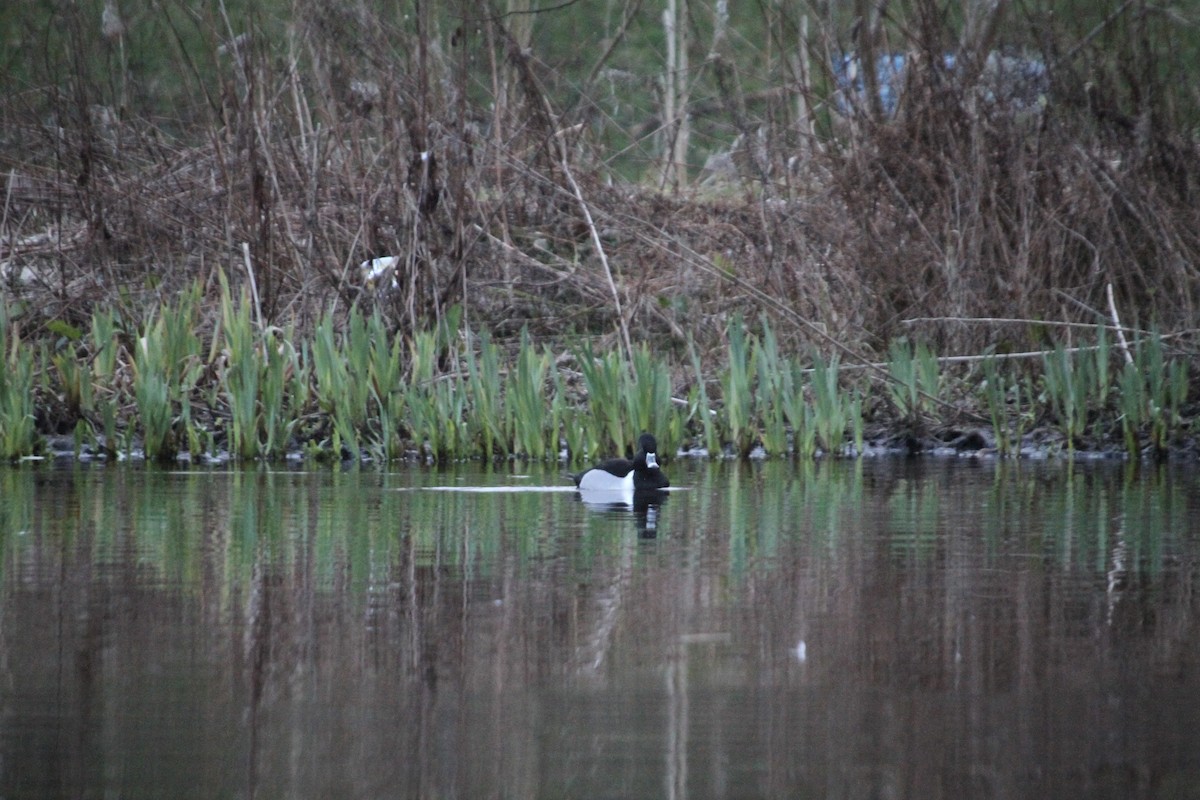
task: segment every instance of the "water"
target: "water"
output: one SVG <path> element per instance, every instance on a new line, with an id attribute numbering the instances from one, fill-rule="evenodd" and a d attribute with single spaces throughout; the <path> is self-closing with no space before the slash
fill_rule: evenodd
<path id="1" fill-rule="evenodd" d="M 583 503 L 574 492 L 529 490 L 563 482 L 557 472 L 265 470 L 168 472 L 130 467 L 0 469 L 0 797 L 679 798 L 1200 797 L 1200 538 L 1195 471 L 883 460 L 860 463 L 669 466 L 675 492 L 637 509 Z M 432 491 L 429 487 L 521 487 L 525 491 Z"/>

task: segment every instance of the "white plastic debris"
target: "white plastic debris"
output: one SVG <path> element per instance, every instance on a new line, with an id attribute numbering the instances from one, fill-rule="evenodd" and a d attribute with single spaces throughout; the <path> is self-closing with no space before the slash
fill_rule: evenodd
<path id="1" fill-rule="evenodd" d="M 367 288 L 377 291 L 386 285 L 389 289 L 396 289 L 400 287 L 395 274 L 395 268 L 400 260 L 398 256 L 386 256 L 365 261 L 361 263 L 359 268 L 362 281 Z"/>

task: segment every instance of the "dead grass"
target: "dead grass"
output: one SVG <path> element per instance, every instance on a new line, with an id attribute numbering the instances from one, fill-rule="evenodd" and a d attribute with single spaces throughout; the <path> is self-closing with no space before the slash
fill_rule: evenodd
<path id="1" fill-rule="evenodd" d="M 419 17 L 403 29 L 383 18 L 359 20 L 303 3 L 288 46 L 213 32 L 207 59 L 220 78 L 187 119 L 157 119 L 116 109 L 77 72 L 62 82 L 2 100 L 0 160 L 6 179 L 0 246 L 5 296 L 20 307 L 27 332 L 58 318 L 80 326 L 97 306 L 116 305 L 132 316 L 198 278 L 215 304 L 218 270 L 256 285 L 267 322 L 308 328 L 322 309 L 383 305 L 398 332 L 429 327 L 453 304 L 463 304 L 469 324 L 511 337 L 526 325 L 538 337 L 597 337 L 617 347 L 620 327 L 682 361 L 689 337 L 715 352 L 731 314 L 766 315 L 786 348 L 840 349 L 866 360 L 900 334 L 928 341 L 944 353 L 1042 345 L 1040 325 L 976 324 L 978 318 L 1095 322 L 1108 316 L 1108 285 L 1126 325 L 1181 332 L 1195 325 L 1200 255 L 1200 150 L 1183 114 L 1156 104 L 1158 72 L 1131 68 L 1099 85 L 1073 62 L 1057 65 L 1046 51 L 1050 88 L 1036 107 L 984 101 L 978 74 L 947 72 L 936 59 L 913 57 L 904 103 L 893 116 L 865 106 L 836 117 L 820 141 L 800 139 L 786 116 L 753 118 L 743 97 L 728 99 L 736 124 L 756 141 L 742 176 L 669 196 L 650 186 L 611 180 L 587 117 L 571 118 L 544 89 L 547 68 L 510 39 L 502 20 L 462 2 L 463 27 L 448 32 Z M 617 285 L 621 320 L 587 223 L 563 173 L 564 153 L 587 204 Z M 907 48 L 913 54 L 939 52 L 947 32 L 918 8 Z M 401 258 L 394 286 L 364 288 L 356 265 L 384 254 Z M 1129 63 L 1149 56 L 1131 39 Z"/>

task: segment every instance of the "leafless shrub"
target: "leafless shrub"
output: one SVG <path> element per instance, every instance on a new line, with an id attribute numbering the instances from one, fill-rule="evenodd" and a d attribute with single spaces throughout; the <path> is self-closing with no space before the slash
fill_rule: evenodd
<path id="1" fill-rule="evenodd" d="M 810 34 L 812 64 L 782 58 L 794 83 L 748 94 L 728 53 L 714 44 L 706 62 L 714 92 L 690 101 L 722 117 L 744 146 L 730 157 L 738 176 L 673 194 L 607 177 L 605 154 L 592 134 L 600 102 L 585 99 L 569 106 L 551 96 L 552 73 L 491 6 L 462 0 L 451 17 L 437 17 L 421 2 L 407 19 L 362 5 L 298 3 L 286 36 L 272 40 L 252 21 L 204 20 L 201 52 L 179 51 L 180 72 L 203 100 L 176 119 L 153 118 L 112 103 L 121 93 L 92 82 L 82 61 L 35 92 L 0 101 L 0 160 L 7 178 L 0 248 L 5 292 L 48 318 L 83 319 L 95 303 L 142 303 L 197 279 L 215 288 L 215 270 L 257 283 L 265 317 L 306 326 L 322 310 L 377 304 L 401 331 L 430 324 L 455 302 L 466 306 L 470 324 L 512 334 L 525 324 L 544 336 L 630 334 L 683 350 L 688 337 L 715 344 L 731 314 L 767 315 L 786 342 L 867 349 L 915 329 L 957 350 L 988 346 L 995 331 L 961 321 L 986 317 L 1095 321 L 1109 283 L 1128 323 L 1190 328 L 1196 315 L 1199 232 L 1197 142 L 1157 99 L 1158 73 L 1142 64 L 1152 50 L 1133 37 L 1124 68 L 1086 77 L 1064 41 L 1041 42 L 1047 85 L 1004 94 L 1004 60 L 994 54 L 996 20 L 977 19 L 960 38 L 928 3 L 919 3 L 890 39 L 861 28 L 850 49 L 907 55 L 903 102 L 884 108 L 873 68 L 862 104 L 836 83 L 840 48 L 828 21 Z M 358 263 L 395 255 L 395 287 L 381 293 L 361 284 Z M 577 179 L 590 211 L 590 225 L 568 184 L 565 165 Z M 612 265 L 618 303 L 601 269 L 597 241 Z M 780 20 L 778 30 L 806 31 L 797 21 Z M 600 75 L 611 46 L 588 74 Z"/>

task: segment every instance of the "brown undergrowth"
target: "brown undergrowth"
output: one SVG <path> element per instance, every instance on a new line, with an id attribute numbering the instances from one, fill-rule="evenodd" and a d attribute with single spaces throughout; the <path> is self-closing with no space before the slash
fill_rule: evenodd
<path id="1" fill-rule="evenodd" d="M 1069 42 L 1052 40 L 1036 58 L 1046 77 L 1034 100 L 997 97 L 977 69 L 949 69 L 939 56 L 948 37 L 933 8 L 917 2 L 905 47 L 910 56 L 903 102 L 887 111 L 811 83 L 799 89 L 825 111 L 826 126 L 806 139 L 785 117 L 747 115 L 745 97 L 719 97 L 755 145 L 738 175 L 676 193 L 613 178 L 592 119 L 549 89 L 555 78 L 530 48 L 520 46 L 504 16 L 465 1 L 457 6 L 459 28 L 439 28 L 427 9 L 403 24 L 300 3 L 287 45 L 215 25 L 201 59 L 180 54 L 181 79 L 196 97 L 186 114 L 166 119 L 117 106 L 79 58 L 60 79 L 0 102 L 0 158 L 6 177 L 0 258 L 5 294 L 29 334 L 58 321 L 82 326 L 97 307 L 114 306 L 135 317 L 199 279 L 216 307 L 218 268 L 253 290 L 263 324 L 310 329 L 322 311 L 382 306 L 397 333 L 429 328 L 460 304 L 470 325 L 512 338 L 525 326 L 538 338 L 588 337 L 620 347 L 620 330 L 682 364 L 691 341 L 707 352 L 720 352 L 730 316 L 767 317 L 785 348 L 839 351 L 848 359 L 877 360 L 896 337 L 929 342 L 942 354 L 1044 348 L 1060 330 L 1029 321 L 1108 323 L 1118 309 L 1127 326 L 1178 332 L 1193 328 L 1200 280 L 1200 152 L 1186 110 L 1161 102 L 1170 71 L 1150 68 L 1156 52 L 1145 29 L 1131 26 L 1112 67 L 1079 68 L 1080 54 L 1056 58 Z M 396 270 L 365 286 L 358 264 L 382 256 L 397 256 Z M 958 58 L 982 63 L 992 41 L 963 41 Z"/>

